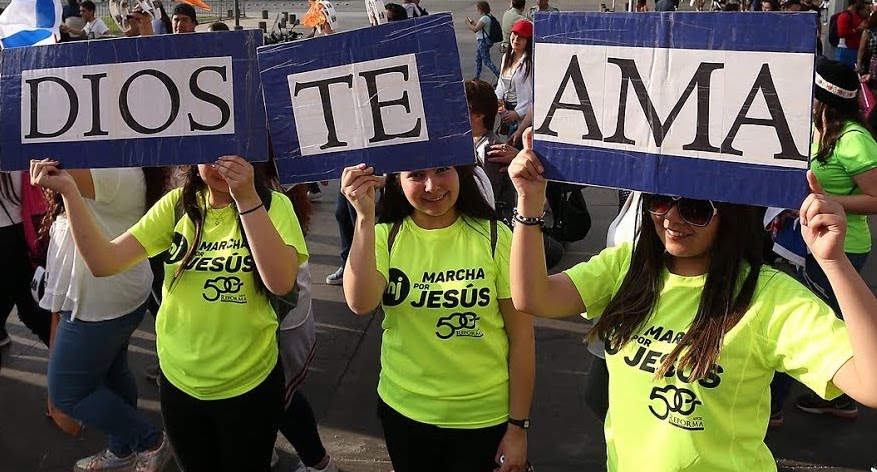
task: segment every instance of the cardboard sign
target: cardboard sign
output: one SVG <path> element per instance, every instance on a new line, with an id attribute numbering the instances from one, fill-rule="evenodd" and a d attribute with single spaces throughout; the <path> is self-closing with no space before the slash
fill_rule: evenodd
<path id="1" fill-rule="evenodd" d="M 256 59 L 256 46 L 262 44 L 261 31 L 244 31 L 157 36 L 65 43 L 57 45 L 5 50 L 0 63 L 3 125 L 0 160 L 2 170 L 26 170 L 30 158 L 51 157 L 60 160 L 66 168 L 92 168 L 158 166 L 211 162 L 221 155 L 237 154 L 254 161 L 267 159 L 267 128 Z"/>
<path id="2" fill-rule="evenodd" d="M 439 14 L 402 22 L 397 22 L 311 39 L 259 48 L 258 54 L 276 162 L 283 184 L 337 178 L 345 166 L 366 162 L 380 172 L 392 172 L 471 163 L 475 161 L 466 99 L 452 22 L 450 14 Z"/>
<path id="3" fill-rule="evenodd" d="M 534 148 L 543 158 L 550 179 L 736 203 L 797 208 L 807 193 L 805 173 L 808 165 L 817 14 L 726 14 L 676 13 L 566 13 L 537 16 L 534 61 Z"/>

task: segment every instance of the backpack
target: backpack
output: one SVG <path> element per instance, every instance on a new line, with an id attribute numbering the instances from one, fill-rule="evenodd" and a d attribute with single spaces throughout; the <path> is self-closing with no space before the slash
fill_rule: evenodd
<path id="1" fill-rule="evenodd" d="M 547 198 L 553 214 L 553 225 L 546 231 L 550 236 L 561 242 L 574 242 L 586 238 L 592 223 L 586 202 L 582 194 L 583 186 L 551 182 L 547 191 Z"/>
<path id="2" fill-rule="evenodd" d="M 830 17 L 829 24 L 828 41 L 831 46 L 836 47 L 838 46 L 840 38 L 838 32 L 838 20 L 840 15 L 846 13 L 851 14 L 848 10 L 844 10 L 835 14 Z"/>
<path id="3" fill-rule="evenodd" d="M 487 15 L 490 19 L 490 24 L 488 32 L 488 38 L 491 42 L 495 44 L 503 42 L 503 33 L 502 28 L 499 22 L 491 13 Z"/>

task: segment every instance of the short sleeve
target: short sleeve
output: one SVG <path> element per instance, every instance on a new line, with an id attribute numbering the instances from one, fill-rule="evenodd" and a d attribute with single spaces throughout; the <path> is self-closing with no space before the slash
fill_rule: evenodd
<path id="1" fill-rule="evenodd" d="M 119 193 L 122 181 L 122 172 L 127 169 L 92 169 L 90 172 L 93 184 L 95 197 L 95 201 L 99 203 L 106 204 L 113 202 Z"/>
<path id="2" fill-rule="evenodd" d="M 877 167 L 877 144 L 870 134 L 857 129 L 846 133 L 838 141 L 835 152 L 835 156 L 849 175 L 854 176 Z"/>
<path id="3" fill-rule="evenodd" d="M 301 227 L 291 203 L 288 197 L 278 192 L 272 192 L 271 206 L 268 214 L 278 233 L 281 237 L 286 245 L 295 248 L 298 256 L 299 266 L 308 260 L 309 254 Z"/>
<path id="4" fill-rule="evenodd" d="M 580 263 L 564 272 L 571 280 L 577 289 L 587 310 L 584 316 L 590 320 L 600 316 L 608 305 L 629 267 L 632 250 L 631 244 L 626 243 L 615 247 L 607 248 L 586 262 Z"/>
<path id="5" fill-rule="evenodd" d="M 171 246 L 176 222 L 175 207 L 182 194 L 182 189 L 178 188 L 171 191 L 154 204 L 146 213 L 129 231 L 145 250 L 150 258 L 165 251 Z"/>
<path id="6" fill-rule="evenodd" d="M 853 357 L 846 326 L 822 300 L 792 279 L 778 274 L 761 289 L 765 294 L 758 298 L 759 307 L 752 307 L 772 313 L 765 317 L 764 340 L 761 344 L 765 357 L 766 365 L 780 372 L 785 372 L 824 398 L 835 398 L 842 393 L 832 382 L 833 377 L 843 365 Z"/>
<path id="7" fill-rule="evenodd" d="M 95 35 L 95 36 L 99 36 L 103 35 L 109 31 L 108 27 L 101 19 L 97 19 L 94 26 L 93 31 Z"/>
<path id="8" fill-rule="evenodd" d="M 510 253 L 512 234 L 509 228 L 503 222 L 497 222 L 497 241 L 494 256 L 494 262 L 496 270 L 496 287 L 498 299 L 511 299 L 510 280 Z"/>
<path id="9" fill-rule="evenodd" d="M 392 224 L 388 224 L 379 224 L 375 226 L 375 255 L 376 267 L 379 273 L 383 275 L 385 280 L 389 280 L 389 262 L 388 239 L 389 234 Z"/>

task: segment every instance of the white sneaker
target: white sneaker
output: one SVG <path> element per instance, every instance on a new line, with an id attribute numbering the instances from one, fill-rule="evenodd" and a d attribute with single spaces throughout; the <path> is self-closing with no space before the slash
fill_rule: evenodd
<path id="1" fill-rule="evenodd" d="M 172 451 L 167 436 L 163 432 L 162 437 L 162 442 L 159 448 L 153 451 L 146 451 L 137 454 L 136 464 L 134 468 L 134 472 L 161 472 L 172 458 Z"/>
<path id="2" fill-rule="evenodd" d="M 342 285 L 343 281 L 344 267 L 339 267 L 335 272 L 326 277 L 326 284 L 331 285 Z"/>
<path id="3" fill-rule="evenodd" d="M 99 471 L 106 472 L 128 472 L 132 471 L 135 464 L 136 455 L 132 453 L 125 457 L 119 457 L 107 449 L 105 449 L 92 456 L 81 459 L 77 461 L 74 467 L 74 472 L 95 472 Z"/>
<path id="4" fill-rule="evenodd" d="M 298 468 L 293 471 L 296 472 L 340 472 L 334 460 L 330 457 L 325 467 L 321 469 L 314 468 L 312 467 L 308 467 L 304 464 L 300 462 Z"/>

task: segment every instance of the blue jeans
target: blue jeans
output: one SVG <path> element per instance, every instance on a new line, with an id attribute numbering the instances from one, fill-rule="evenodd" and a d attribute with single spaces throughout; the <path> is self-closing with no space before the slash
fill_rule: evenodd
<path id="1" fill-rule="evenodd" d="M 477 38 L 475 68 L 475 79 L 480 79 L 482 68 L 482 63 L 485 64 L 499 79 L 500 73 L 496 65 L 492 61 L 490 54 L 490 50 L 493 44 L 487 39 Z"/>
<path id="2" fill-rule="evenodd" d="M 61 320 L 57 328 L 48 366 L 48 395 L 57 409 L 91 427 L 109 435 L 109 450 L 118 456 L 126 456 L 133 452 L 141 452 L 155 446 L 161 440 L 161 431 L 150 423 L 137 410 L 137 388 L 135 379 L 128 366 L 128 344 L 131 335 L 139 325 L 147 309 L 145 304 L 133 312 L 113 320 L 94 322 L 71 320 L 71 312 L 61 312 Z"/>

